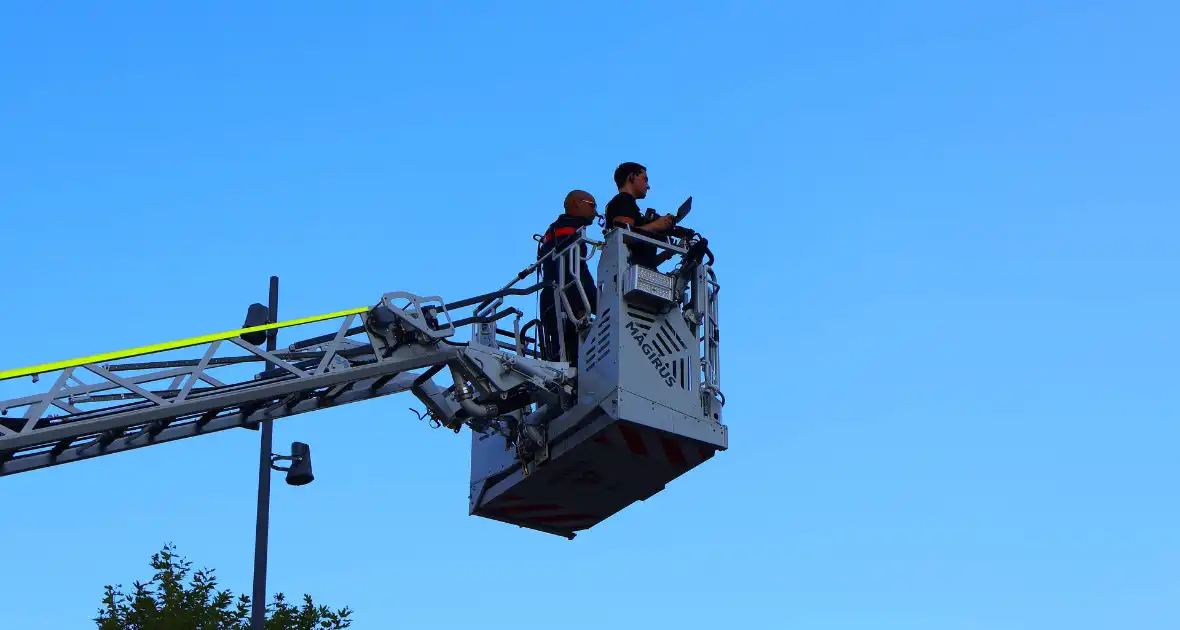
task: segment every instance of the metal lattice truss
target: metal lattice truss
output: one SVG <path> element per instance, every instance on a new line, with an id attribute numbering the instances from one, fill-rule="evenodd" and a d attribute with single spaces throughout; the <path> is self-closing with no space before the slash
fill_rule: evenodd
<path id="1" fill-rule="evenodd" d="M 181 341 L 0 373 L 0 388 L 23 376 L 51 386 L 36 394 L 0 401 L 0 476 L 51 466 L 238 427 L 256 428 L 260 422 L 411 390 L 426 406 L 431 419 L 456 431 L 465 422 L 461 407 L 482 412 L 464 384 L 464 395 L 456 401 L 453 387 L 443 390 L 430 379 L 449 364 L 476 385 L 477 393 L 486 395 L 495 384 L 465 360 L 466 344 L 449 341 L 456 327 L 471 324 L 492 330 L 493 343 L 502 348 L 520 348 L 523 343 L 518 320 L 514 333 L 495 328 L 495 322 L 520 311 L 512 309 L 451 321 L 450 310 L 486 303 L 504 295 L 526 295 L 540 289 L 542 284 L 526 289 L 509 289 L 445 305 L 436 297 L 425 298 L 404 292 L 386 293 L 378 305 L 289 322 L 267 324 Z M 306 338 L 281 351 L 270 352 L 258 345 L 272 329 L 331 324 L 329 333 Z M 534 389 L 546 388 L 535 369 L 518 377 L 533 379 Z M 513 345 L 495 341 L 496 334 L 515 336 Z M 523 365 L 537 362 L 518 356 Z M 411 371 L 429 367 L 421 375 Z"/>
<path id="2" fill-rule="evenodd" d="M 418 388 L 423 396 L 438 393 L 428 380 L 415 384 L 420 375 L 408 371 L 454 361 L 458 352 L 456 348 L 408 346 L 387 358 L 373 352 L 366 327 L 350 328 L 359 316 L 363 324 L 369 315 L 351 313 L 340 318 L 339 328 L 329 339 L 315 338 L 296 344 L 288 351 L 272 353 L 230 333 L 182 349 L 197 358 L 142 361 L 87 362 L 58 369 L 49 388 L 38 394 L 0 401 L 0 476 L 238 427 L 255 428 L 259 422 Z M 35 381 L 50 382 L 44 375 L 32 374 Z M 359 334 L 365 341 L 349 339 Z"/>

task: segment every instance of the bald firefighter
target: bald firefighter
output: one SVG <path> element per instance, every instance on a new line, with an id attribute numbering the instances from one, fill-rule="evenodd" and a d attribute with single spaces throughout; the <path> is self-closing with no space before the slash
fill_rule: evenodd
<path id="1" fill-rule="evenodd" d="M 576 241 L 578 230 L 590 225 L 597 214 L 597 205 L 593 196 L 586 191 L 574 190 L 567 194 L 564 201 L 564 211 L 548 228 L 542 237 L 538 251 L 538 260 L 556 250 L 557 255 L 545 261 L 541 267 L 542 281 L 559 283 L 558 265 L 568 260 L 560 253 Z M 542 358 L 555 361 L 560 359 L 559 330 L 554 288 L 547 287 L 541 290 L 540 301 L 542 336 Z M 568 262 L 563 263 L 567 265 L 565 273 L 566 296 L 573 318 L 582 318 L 587 312 L 582 296 L 572 279 Z M 566 312 L 567 319 L 563 327 L 566 358 L 570 363 L 576 363 L 579 338 L 576 327 L 570 320 L 571 313 Z M 596 310 L 597 292 L 593 276 L 584 261 L 580 266 L 581 285 L 588 301 L 589 313 L 593 314 Z M 581 242 L 578 253 L 583 259 L 586 254 L 586 244 Z"/>

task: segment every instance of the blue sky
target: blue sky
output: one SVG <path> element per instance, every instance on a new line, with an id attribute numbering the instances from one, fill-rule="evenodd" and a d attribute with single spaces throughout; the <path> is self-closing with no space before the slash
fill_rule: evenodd
<path id="1" fill-rule="evenodd" d="M 275 480 L 269 588 L 356 609 L 356 628 L 518 628 L 534 619 L 580 628 L 1017 629 L 1175 628 L 1180 622 L 1180 511 L 1175 508 L 1178 320 L 1175 175 L 1180 169 L 1175 8 L 1164 2 L 991 2 L 703 4 L 677 2 L 517 3 L 510 10 L 483 3 L 356 3 L 333 11 L 318 3 L 7 3 L 0 14 L 0 213 L 5 237 L 0 316 L 4 369 L 237 327 L 249 302 L 264 300 L 269 275 L 281 276 L 284 319 L 374 303 L 384 291 L 403 290 L 455 299 L 497 288 L 530 262 L 534 243 L 571 187 L 609 199 L 613 166 L 626 159 L 649 165 L 653 188 L 648 204 L 668 211 L 693 194 L 693 225 L 711 238 L 722 288 L 723 377 L 732 450 L 572 542 L 467 516 L 468 441 L 414 420 L 410 394 L 284 420 L 276 425 L 276 444 L 312 443 L 318 480 L 300 489 Z M 258 434 L 241 430 L 0 479 L 0 620 L 6 628 L 86 628 L 106 584 L 149 578 L 148 557 L 168 540 L 239 592 L 250 592 Z M 0 394 L 29 394 L 27 379 Z"/>

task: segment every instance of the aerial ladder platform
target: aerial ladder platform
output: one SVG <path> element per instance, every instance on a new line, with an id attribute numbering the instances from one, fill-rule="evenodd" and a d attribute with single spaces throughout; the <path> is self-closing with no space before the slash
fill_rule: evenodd
<path id="1" fill-rule="evenodd" d="M 571 538 L 632 504 L 658 494 L 666 485 L 728 447 L 728 431 L 722 420 L 723 395 L 720 386 L 718 284 L 705 238 L 677 226 L 679 238 L 663 240 L 623 225 L 595 241 L 579 230 L 569 245 L 540 259 L 497 291 L 453 302 L 406 292 L 386 292 L 375 305 L 275 323 L 264 305 L 251 305 L 243 328 L 170 342 L 0 372 L 0 399 L 16 385 L 31 382 L 36 392 L 0 401 L 0 477 L 237 428 L 256 429 L 262 422 L 410 391 L 426 408 L 424 416 L 437 428 L 471 431 L 469 514 Z M 555 334 L 556 348 L 542 348 L 543 318 L 529 319 L 508 300 L 535 295 L 547 286 L 553 293 L 558 330 L 568 322 L 578 330 L 578 349 L 565 348 L 565 335 Z M 637 243 L 655 247 L 677 264 L 665 271 L 632 263 L 629 248 Z M 590 309 L 580 271 L 597 253 L 597 309 Z M 283 349 L 265 350 L 262 342 L 278 328 L 301 332 L 301 339 Z M 546 260 L 556 263 L 558 278 L 548 285 L 535 273 Z M 470 326 L 470 340 L 456 341 L 455 332 Z M 534 274 L 538 283 L 518 287 Z"/>

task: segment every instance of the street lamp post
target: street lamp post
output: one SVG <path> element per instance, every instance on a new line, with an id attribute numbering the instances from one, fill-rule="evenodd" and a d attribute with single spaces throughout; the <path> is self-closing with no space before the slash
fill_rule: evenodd
<path id="1" fill-rule="evenodd" d="M 291 446 L 291 456 L 281 456 L 273 453 L 273 428 L 271 420 L 263 420 L 261 424 L 255 545 L 251 626 L 251 630 L 264 630 L 266 606 L 266 581 L 268 550 L 270 489 L 272 470 L 286 472 L 286 482 L 290 485 L 305 485 L 313 480 L 309 446 L 295 441 Z M 267 311 L 267 323 L 278 323 L 278 277 L 270 277 L 269 303 Z M 274 354 L 277 347 L 277 329 L 266 330 L 266 350 Z M 290 461 L 291 465 L 285 468 L 277 466 L 276 461 Z M 278 366 L 268 361 L 267 366 L 268 372 Z"/>
<path id="2" fill-rule="evenodd" d="M 253 587 L 251 630 L 264 630 L 266 603 L 266 587 L 267 555 L 269 526 L 269 514 L 271 459 L 273 444 L 273 428 L 271 420 L 264 420 L 261 424 L 261 439 L 258 484 Z M 273 275 L 270 279 L 268 307 L 268 323 L 278 323 L 278 277 Z M 273 354 L 277 347 L 277 329 L 269 329 L 266 338 L 266 349 Z M 272 363 L 267 362 L 267 372 L 275 368 Z"/>

